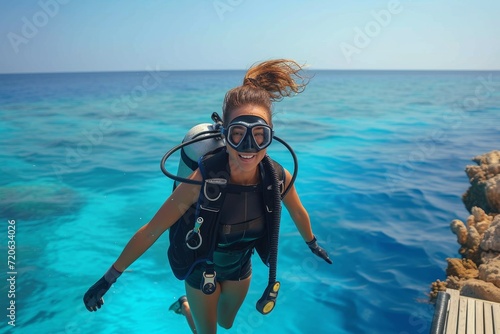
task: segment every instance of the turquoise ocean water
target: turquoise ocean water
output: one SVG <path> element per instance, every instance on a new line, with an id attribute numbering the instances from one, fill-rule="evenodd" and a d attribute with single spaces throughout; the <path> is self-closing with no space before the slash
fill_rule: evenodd
<path id="1" fill-rule="evenodd" d="M 276 308 L 270 315 L 262 316 L 254 308 L 267 283 L 267 269 L 254 257 L 254 278 L 247 298 L 231 331 L 220 329 L 220 333 L 428 333 L 434 308 L 426 302 L 431 281 L 445 278 L 445 258 L 458 256 L 456 239 L 448 227 L 451 219 L 468 217 L 460 198 L 470 184 L 463 170 L 473 156 L 500 148 L 500 72 L 449 72 L 317 71 L 305 92 L 275 105 L 275 133 L 294 147 L 300 161 L 297 189 L 311 217 L 314 232 L 335 263 L 330 266 L 316 258 L 305 245 L 285 210 L 282 221 L 278 273 L 282 286 Z M 180 141 L 191 125 L 210 121 L 211 112 L 220 111 L 224 92 L 240 83 L 243 71 L 197 71 L 193 72 L 152 72 L 0 75 L 0 205 L 3 235 L 0 245 L 3 255 L 0 303 L 0 332 L 35 333 L 189 333 L 183 318 L 168 311 L 168 306 L 183 292 L 183 284 L 172 275 L 165 255 L 169 240 L 166 234 L 118 280 L 105 297 L 105 306 L 97 313 L 88 313 L 82 302 L 83 293 L 106 271 L 135 231 L 150 219 L 169 194 L 173 183 L 160 172 L 159 163 L 163 154 Z M 8 268 L 8 221 L 15 221 L 15 268 Z M 291 157 L 276 141 L 268 152 L 289 169 L 293 167 Z M 15 329 L 8 324 L 9 304 L 15 300 Z M 8 295 L 13 286 L 6 280 L 15 272 L 15 297 Z M 177 170 L 177 155 L 166 165 L 170 171 Z"/>

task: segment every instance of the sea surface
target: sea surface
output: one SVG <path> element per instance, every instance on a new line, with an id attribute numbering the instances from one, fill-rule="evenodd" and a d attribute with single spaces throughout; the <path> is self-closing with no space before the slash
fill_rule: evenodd
<path id="1" fill-rule="evenodd" d="M 465 220 L 469 215 L 460 198 L 470 185 L 464 170 L 473 157 L 500 148 L 500 72 L 404 71 L 312 71 L 309 85 L 303 93 L 274 104 L 275 134 L 290 144 L 300 160 L 296 187 L 311 218 L 314 233 L 333 260 L 330 266 L 312 254 L 303 241 L 285 209 L 282 218 L 279 251 L 278 278 L 282 284 L 276 308 L 264 317 L 254 307 L 267 284 L 267 270 L 256 256 L 251 288 L 231 330 L 219 329 L 219 333 L 251 334 L 256 333 L 429 333 L 434 307 L 427 302 L 430 284 L 437 279 L 445 280 L 446 257 L 458 257 L 458 244 L 448 225 L 454 218 Z M 30 74 L 0 75 L 0 215 L 3 234 L 1 245 L 0 333 L 190 333 L 183 317 L 168 311 L 168 306 L 183 293 L 184 285 L 172 275 L 166 256 L 167 232 L 121 276 L 105 297 L 105 305 L 96 313 L 87 312 L 81 300 L 85 291 L 103 275 L 138 228 L 149 221 L 171 192 L 173 182 L 160 171 L 160 160 L 167 150 L 178 144 L 193 125 L 209 122 L 212 111 L 220 112 L 225 91 L 241 83 L 244 71 L 154 71 L 146 72 Z M 276 140 L 269 149 L 269 154 L 291 171 L 294 163 L 289 153 Z M 176 172 L 179 158 L 176 154 L 167 163 L 167 169 Z"/>

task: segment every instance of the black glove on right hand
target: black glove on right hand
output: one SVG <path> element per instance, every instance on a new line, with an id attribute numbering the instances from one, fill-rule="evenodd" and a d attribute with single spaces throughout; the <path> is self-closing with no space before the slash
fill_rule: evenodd
<path id="1" fill-rule="evenodd" d="M 100 279 L 92 286 L 89 289 L 85 294 L 83 300 L 86 307 L 90 312 L 99 310 L 104 303 L 103 297 L 102 298 L 116 280 L 121 274 L 121 273 L 112 266 L 101 279 Z"/>
<path id="2" fill-rule="evenodd" d="M 306 242 L 306 243 L 314 254 L 323 259 L 328 263 L 331 264 L 333 263 L 331 259 L 329 258 L 328 254 L 323 248 L 318 245 L 317 240 L 315 236 L 313 236 L 313 240 L 309 241 L 311 242 Z"/>

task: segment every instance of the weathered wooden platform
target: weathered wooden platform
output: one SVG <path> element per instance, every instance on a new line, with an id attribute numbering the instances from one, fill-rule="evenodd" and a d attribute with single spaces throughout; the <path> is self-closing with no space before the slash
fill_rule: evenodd
<path id="1" fill-rule="evenodd" d="M 500 303 L 495 303 L 483 300 L 461 296 L 458 290 L 448 289 L 444 292 L 439 292 L 432 324 L 431 334 L 500 334 Z"/>

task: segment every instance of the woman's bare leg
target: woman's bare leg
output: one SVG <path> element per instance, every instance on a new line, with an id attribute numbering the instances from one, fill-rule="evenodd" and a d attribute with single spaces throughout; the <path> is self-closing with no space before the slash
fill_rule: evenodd
<path id="1" fill-rule="evenodd" d="M 221 292 L 221 284 L 217 284 L 216 290 L 213 294 L 209 295 L 204 294 L 201 290 L 192 287 L 185 283 L 186 292 L 188 303 L 182 304 L 191 311 L 185 315 L 189 324 L 194 333 L 201 334 L 215 334 L 217 330 L 217 306 Z M 190 323 L 194 323 L 196 329 L 193 330 Z"/>
<path id="2" fill-rule="evenodd" d="M 204 294 L 201 290 L 193 288 L 186 283 L 186 293 L 188 301 L 181 305 L 181 310 L 194 334 L 215 334 L 217 330 L 217 323 L 224 328 L 228 329 L 232 327 L 235 318 L 248 292 L 251 276 L 241 281 L 225 281 L 218 284 L 215 292 L 211 295 Z"/>
<path id="3" fill-rule="evenodd" d="M 197 333 L 193 318 L 191 312 L 190 307 L 188 301 L 185 301 L 185 302 L 181 304 L 181 314 L 184 315 L 192 332 L 195 333 Z"/>
<path id="4" fill-rule="evenodd" d="M 218 306 L 218 324 L 224 328 L 228 329 L 232 327 L 233 323 L 238 311 L 242 304 L 247 294 L 249 288 L 251 276 L 241 281 L 225 281 L 220 283 L 221 291 Z"/>

